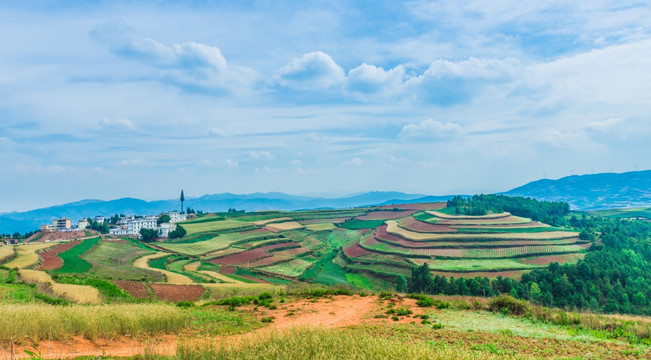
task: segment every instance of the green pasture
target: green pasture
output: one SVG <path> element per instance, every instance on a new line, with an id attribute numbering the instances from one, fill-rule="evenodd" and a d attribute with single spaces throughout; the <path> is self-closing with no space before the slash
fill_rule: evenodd
<path id="1" fill-rule="evenodd" d="M 190 237 L 196 234 L 201 233 L 217 231 L 231 229 L 243 228 L 251 225 L 250 223 L 243 221 L 228 219 L 223 220 L 211 221 L 198 222 L 186 223 L 180 223 L 187 232 L 186 236 Z"/>
<path id="2" fill-rule="evenodd" d="M 514 259 L 506 259 L 458 259 L 424 260 L 416 259 L 412 260 L 415 264 L 420 265 L 424 262 L 428 263 L 431 270 L 448 271 L 461 271 L 465 272 L 474 271 L 490 271 L 513 270 L 524 270 L 545 267 L 541 265 L 526 264 Z"/>
<path id="3" fill-rule="evenodd" d="M 340 227 L 352 230 L 371 229 L 376 228 L 384 224 L 384 220 L 365 220 L 351 219 L 339 225 Z"/>
<path id="4" fill-rule="evenodd" d="M 100 241 L 100 237 L 84 240 L 79 244 L 68 250 L 57 255 L 63 260 L 63 266 L 55 271 L 59 273 L 75 273 L 80 274 L 92 269 L 92 264 L 79 257 L 94 246 Z"/>
<path id="5" fill-rule="evenodd" d="M 137 241 L 130 240 L 128 243 L 118 242 L 101 241 L 98 245 L 82 255 L 81 258 L 92 264 L 92 268 L 86 272 L 87 275 L 99 278 L 103 278 L 113 280 L 137 280 L 144 279 L 151 282 L 160 282 L 164 281 L 164 276 L 160 273 L 145 269 L 137 268 L 133 266 L 133 261 L 138 258 L 155 251 Z"/>
<path id="6" fill-rule="evenodd" d="M 261 267 L 258 269 L 281 275 L 292 277 L 297 277 L 301 275 L 312 263 L 301 258 L 297 258 L 290 261 L 265 267 Z"/>

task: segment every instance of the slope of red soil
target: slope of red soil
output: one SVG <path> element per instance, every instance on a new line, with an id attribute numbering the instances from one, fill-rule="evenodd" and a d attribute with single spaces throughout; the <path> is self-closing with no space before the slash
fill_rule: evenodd
<path id="1" fill-rule="evenodd" d="M 158 298 L 171 302 L 186 301 L 196 301 L 207 289 L 197 285 L 184 285 L 162 284 L 151 284 L 150 286 Z"/>
<path id="2" fill-rule="evenodd" d="M 42 262 L 38 270 L 53 270 L 63 266 L 63 261 L 58 255 L 58 254 L 68 250 L 82 242 L 70 242 L 58 245 L 57 245 L 39 254 L 42 259 Z"/>
<path id="3" fill-rule="evenodd" d="M 268 251 L 273 249 L 287 247 L 291 246 L 300 247 L 300 244 L 293 242 L 289 243 L 282 243 L 265 246 L 230 255 L 223 257 L 210 260 L 208 261 L 215 264 L 234 265 L 241 265 L 253 262 L 259 259 L 266 257 L 273 256 Z"/>
<path id="4" fill-rule="evenodd" d="M 413 231 L 419 232 L 434 233 L 445 233 L 456 232 L 456 229 L 449 226 L 433 224 L 417 220 L 412 217 L 410 217 L 400 221 L 400 227 Z"/>
<path id="5" fill-rule="evenodd" d="M 113 281 L 116 285 L 127 292 L 133 297 L 137 298 L 146 299 L 151 298 L 147 291 L 147 287 L 143 283 L 134 281 Z"/>
<path id="6" fill-rule="evenodd" d="M 397 219 L 412 215 L 417 210 L 405 210 L 401 211 L 373 211 L 361 216 L 355 218 L 361 220 L 388 220 Z"/>
<path id="7" fill-rule="evenodd" d="M 359 246 L 359 243 L 357 243 L 352 246 L 345 248 L 344 251 L 345 255 L 351 258 L 367 255 L 371 253 L 371 252 Z"/>

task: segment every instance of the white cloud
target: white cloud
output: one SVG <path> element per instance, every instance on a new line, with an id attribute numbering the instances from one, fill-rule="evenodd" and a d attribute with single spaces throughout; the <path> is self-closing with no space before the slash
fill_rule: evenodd
<path id="1" fill-rule="evenodd" d="M 230 169 L 235 169 L 239 168 L 239 163 L 230 159 L 226 159 L 225 162 L 227 167 L 232 168 Z"/>
<path id="2" fill-rule="evenodd" d="M 135 128 L 135 124 L 131 121 L 127 119 L 123 118 L 113 119 L 104 118 L 99 121 L 99 125 L 104 128 L 119 129 L 133 129 Z"/>
<path id="3" fill-rule="evenodd" d="M 618 127 L 624 120 L 621 118 L 612 118 L 602 121 L 595 121 L 590 123 L 587 127 L 587 129 L 600 132 L 604 132 L 611 131 Z"/>
<path id="4" fill-rule="evenodd" d="M 293 59 L 290 63 L 281 68 L 275 78 L 280 85 L 290 88 L 300 90 L 320 90 L 329 88 L 335 85 L 341 84 L 345 78 L 345 74 L 342 68 L 327 54 L 320 51 L 306 53 L 300 58 Z"/>
<path id="5" fill-rule="evenodd" d="M 417 124 L 409 124 L 404 126 L 398 136 L 404 138 L 437 139 L 454 137 L 464 132 L 460 124 L 452 122 L 443 122 L 431 119 L 426 119 Z"/>
<path id="6" fill-rule="evenodd" d="M 218 47 L 195 42 L 189 42 L 181 44 L 166 45 L 153 39 L 141 37 L 123 21 L 119 20 L 100 24 L 94 27 L 90 34 L 95 41 L 106 46 L 115 55 L 140 62 L 149 66 L 156 66 L 162 72 L 153 75 L 163 82 L 192 91 L 200 90 L 212 90 L 215 95 L 225 92 L 248 90 L 256 80 L 257 75 L 252 69 L 239 66 L 229 65 Z"/>
<path id="7" fill-rule="evenodd" d="M 127 166 L 137 166 L 145 164 L 143 159 L 125 159 L 120 162 L 120 165 Z"/>
<path id="8" fill-rule="evenodd" d="M 302 161 L 297 159 L 298 160 L 294 160 L 290 161 L 290 164 L 297 166 L 301 166 L 302 165 Z"/>
<path id="9" fill-rule="evenodd" d="M 359 157 L 355 157 L 347 161 L 344 161 L 343 164 L 345 165 L 353 165 L 357 166 L 363 164 L 363 161 Z"/>
<path id="10" fill-rule="evenodd" d="M 269 152 L 264 150 L 260 151 L 251 151 L 249 152 L 249 156 L 256 159 L 264 159 L 268 160 L 269 159 L 274 159 L 272 158 L 276 157 Z"/>
<path id="11" fill-rule="evenodd" d="M 405 71 L 404 67 L 400 65 L 390 70 L 386 71 L 382 68 L 364 63 L 362 65 L 350 70 L 345 82 L 344 89 L 347 93 L 358 95 L 386 95 L 399 93 L 402 89 L 402 83 L 405 76 Z"/>
<path id="12" fill-rule="evenodd" d="M 226 132 L 219 128 L 214 127 L 209 130 L 209 134 L 215 136 L 223 137 L 226 136 Z"/>

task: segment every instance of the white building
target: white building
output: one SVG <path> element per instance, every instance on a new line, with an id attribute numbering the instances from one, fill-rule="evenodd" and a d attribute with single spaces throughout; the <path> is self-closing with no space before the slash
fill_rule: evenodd
<path id="1" fill-rule="evenodd" d="M 119 227 L 114 227 L 109 229 L 109 235 L 114 236 L 125 236 L 134 235 L 130 233 L 129 233 L 126 227 L 127 226 L 117 226 Z"/>
<path id="2" fill-rule="evenodd" d="M 187 220 L 187 216 L 186 214 L 182 214 L 176 211 L 171 211 L 167 213 L 170 217 L 170 223 L 174 223 L 186 221 Z"/>
<path id="3" fill-rule="evenodd" d="M 127 225 L 127 231 L 134 235 L 139 235 L 141 228 L 152 229 L 157 229 L 157 224 L 158 216 L 144 216 L 146 217 L 134 219 L 127 222 L 126 227 Z"/>
<path id="4" fill-rule="evenodd" d="M 170 232 L 174 231 L 176 228 L 175 224 L 169 223 L 163 223 L 159 225 L 157 229 L 158 233 L 157 237 L 168 237 Z"/>
<path id="5" fill-rule="evenodd" d="M 105 219 L 102 215 L 101 215 L 94 217 L 94 219 L 93 220 L 99 224 L 100 224 L 100 225 L 104 223 Z"/>
<path id="6" fill-rule="evenodd" d="M 84 219 L 79 220 L 77 226 L 78 230 L 85 230 L 89 225 L 89 224 L 86 218 L 82 218 Z"/>

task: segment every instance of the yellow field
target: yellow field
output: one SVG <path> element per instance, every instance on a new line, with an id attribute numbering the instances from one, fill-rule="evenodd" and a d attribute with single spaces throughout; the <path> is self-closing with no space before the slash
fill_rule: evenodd
<path id="1" fill-rule="evenodd" d="M 224 275 L 213 271 L 209 271 L 205 270 L 206 271 L 200 271 L 198 272 L 207 275 L 216 279 L 225 282 L 223 283 L 240 284 L 244 284 L 244 283 L 238 280 L 233 279 Z"/>
<path id="2" fill-rule="evenodd" d="M 294 219 L 287 217 L 279 217 L 281 218 L 276 218 L 264 220 L 261 220 L 252 222 L 253 224 L 261 226 L 261 225 L 265 225 L 271 223 L 281 222 L 290 221 Z"/>
<path id="3" fill-rule="evenodd" d="M 47 284 L 47 285 L 57 297 L 62 297 L 74 302 L 81 304 L 99 304 L 101 301 L 101 297 L 99 292 L 95 287 L 81 285 L 61 284 L 54 282 L 50 275 L 43 271 L 22 269 L 18 272 L 22 280 L 29 283 L 38 283 Z"/>
<path id="4" fill-rule="evenodd" d="M 184 266 L 184 271 L 197 271 L 199 267 L 201 264 L 201 262 L 197 261 L 198 262 L 193 262 L 189 263 Z"/>
<path id="5" fill-rule="evenodd" d="M 10 257 L 14 255 L 14 246 L 12 245 L 8 246 L 0 246 L 0 264 Z"/>
<path id="6" fill-rule="evenodd" d="M 133 263 L 134 267 L 155 271 L 161 273 L 166 277 L 167 283 L 174 284 L 190 284 L 194 282 L 191 279 L 185 276 L 172 272 L 165 270 L 155 268 L 151 268 L 148 263 L 150 260 L 162 257 L 170 254 L 167 253 L 159 252 L 154 254 L 146 255 L 137 259 Z"/>
<path id="7" fill-rule="evenodd" d="M 39 262 L 39 257 L 37 253 L 39 251 L 53 246 L 59 244 L 58 242 L 56 243 L 38 243 L 34 244 L 20 245 L 16 246 L 17 252 L 17 257 L 11 261 L 4 265 L 11 268 L 15 267 L 20 269 L 33 267 L 35 265 Z"/>
<path id="8" fill-rule="evenodd" d="M 191 223 L 180 223 L 186 231 L 188 236 L 198 233 L 202 232 L 206 232 L 220 230 L 229 229 L 242 227 L 250 225 L 250 223 L 241 221 L 233 220 L 223 220 L 207 222 Z"/>
<path id="9" fill-rule="evenodd" d="M 333 223 L 312 223 L 314 224 L 309 224 L 305 225 L 306 230 L 317 231 L 323 231 L 336 229 Z"/>
<path id="10" fill-rule="evenodd" d="M 288 221 L 290 222 L 275 223 L 267 225 L 268 228 L 274 229 L 280 231 L 293 230 L 297 229 L 301 229 L 305 226 L 296 221 Z"/>
<path id="11" fill-rule="evenodd" d="M 464 234 L 452 233 L 446 234 L 424 233 L 415 232 L 399 227 L 397 221 L 390 220 L 386 221 L 387 227 L 387 233 L 401 236 L 408 239 L 417 241 L 438 240 L 471 239 L 531 239 L 535 240 L 550 239 L 563 239 L 576 237 L 580 234 L 578 232 L 562 231 L 556 231 L 532 233 L 500 233 L 478 234 Z"/>
<path id="12" fill-rule="evenodd" d="M 474 216 L 468 215 L 452 215 L 446 214 L 438 211 L 432 210 L 428 210 L 430 211 L 425 211 L 429 214 L 435 216 L 439 218 L 452 220 L 475 219 L 494 219 L 507 217 L 512 215 L 507 212 L 492 214 Z"/>

